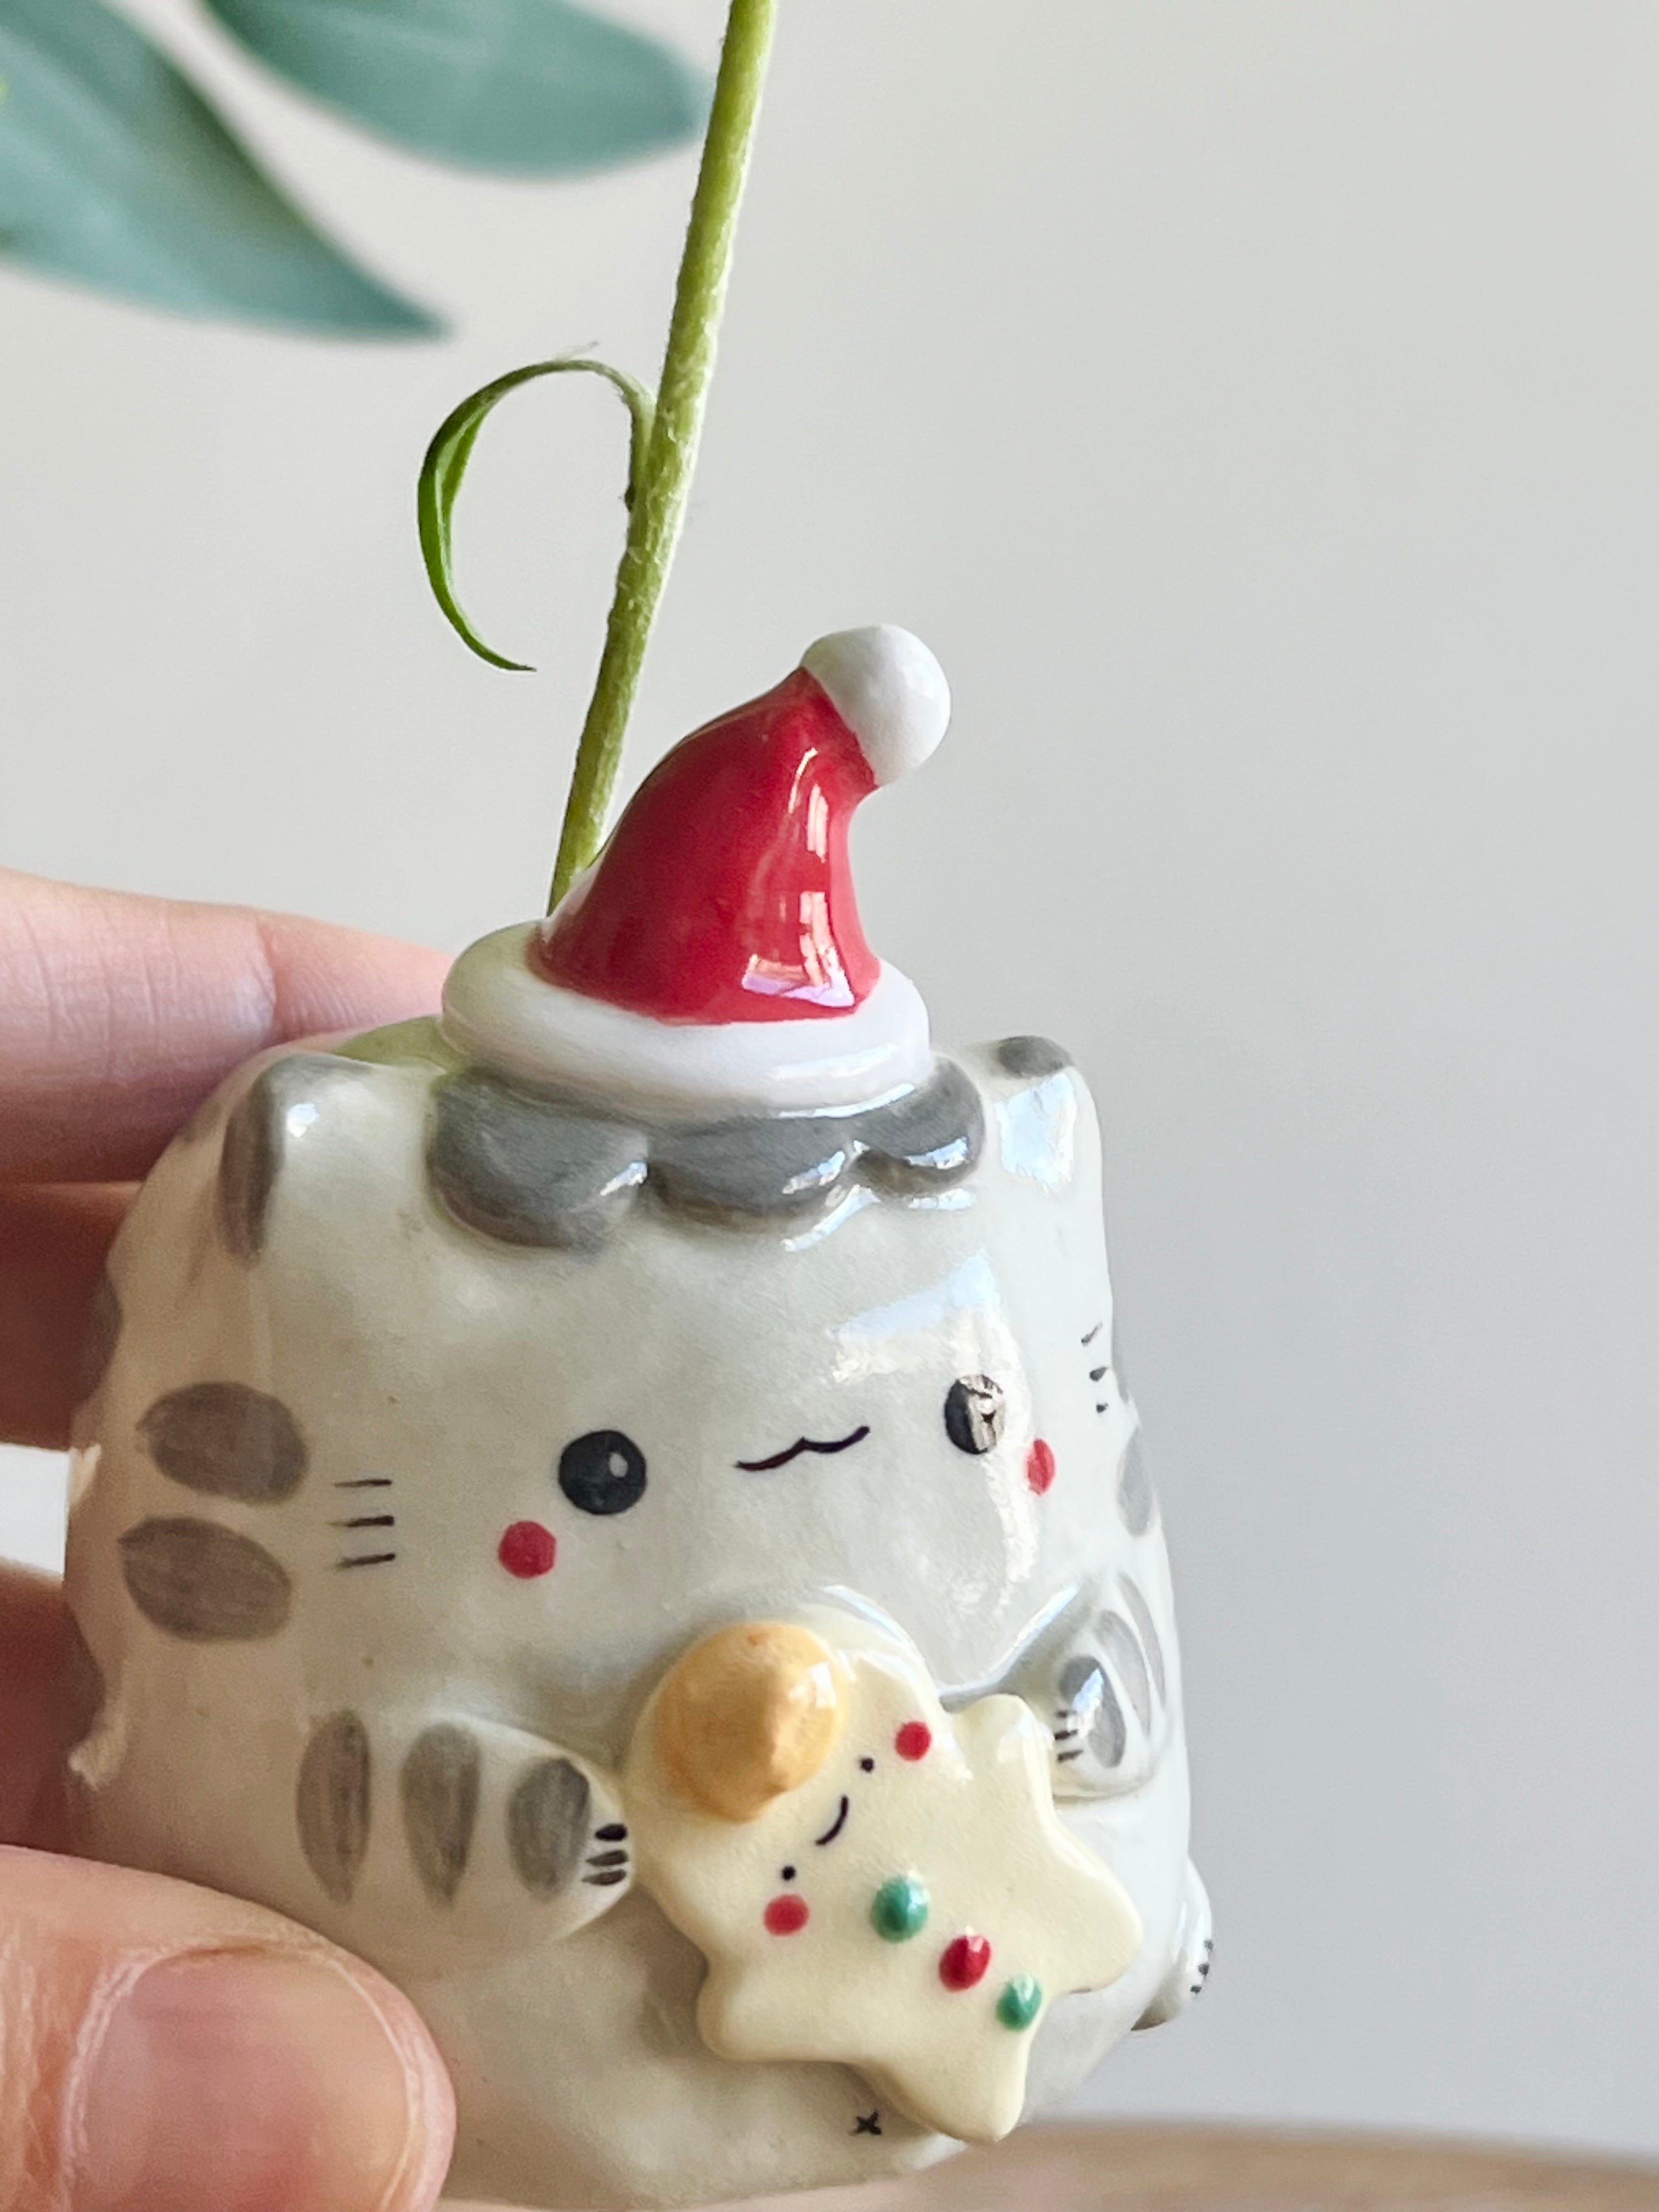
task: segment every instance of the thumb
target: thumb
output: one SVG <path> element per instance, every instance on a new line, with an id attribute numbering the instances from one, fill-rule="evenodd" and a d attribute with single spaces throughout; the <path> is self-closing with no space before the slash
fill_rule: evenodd
<path id="1" fill-rule="evenodd" d="M 409 2002 L 366 1966 L 262 1909 L 157 1877 L 15 1850 L 0 1850 L 0 2212 L 429 2212 L 443 2180 L 453 2130 L 453 2099 L 434 2050 Z"/>

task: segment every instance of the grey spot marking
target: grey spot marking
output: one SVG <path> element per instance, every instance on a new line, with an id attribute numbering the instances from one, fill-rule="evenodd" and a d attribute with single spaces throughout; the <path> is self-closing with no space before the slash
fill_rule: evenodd
<path id="1" fill-rule="evenodd" d="M 1097 1626 L 1108 1661 L 1114 1668 L 1144 1729 L 1150 1729 L 1152 1717 L 1152 1689 L 1147 1662 L 1132 1627 L 1120 1614 L 1110 1611 L 1103 1616 Z"/>
<path id="2" fill-rule="evenodd" d="M 450 1079 L 438 1087 L 427 1156 L 429 1175 L 444 1205 L 462 1223 L 500 1242 L 540 1249 L 592 1249 L 604 1239 L 611 1219 L 646 1178 L 645 1139 L 638 1130 L 565 1107 L 475 1067 Z"/>
<path id="3" fill-rule="evenodd" d="M 366 1728 L 356 1714 L 344 1711 L 320 1723 L 312 1735 L 301 1763 L 296 1794 L 297 1824 L 304 1854 L 324 1891 L 336 1904 L 349 1902 L 366 1854 L 370 1825 L 371 1753 Z"/>
<path id="4" fill-rule="evenodd" d="M 101 1385 L 114 1355 L 122 1322 L 121 1309 L 112 1284 L 106 1273 L 101 1277 L 91 1306 L 77 1360 L 75 1403 L 77 1407 L 88 1401 Z"/>
<path id="5" fill-rule="evenodd" d="M 205 1520 L 156 1518 L 142 1522 L 120 1540 L 121 1564 L 128 1590 L 144 1617 L 168 1633 L 194 1642 L 262 1640 L 279 1633 L 287 1624 L 293 1596 L 289 1575 L 278 1561 L 253 1540 Z"/>
<path id="6" fill-rule="evenodd" d="M 1120 1577 L 1120 1585 L 1125 1602 L 1134 1620 L 1151 1671 L 1152 1680 L 1159 1702 L 1167 1702 L 1167 1675 L 1164 1652 L 1150 1607 L 1138 1584 L 1127 1575 Z"/>
<path id="7" fill-rule="evenodd" d="M 1121 1707 L 1100 1661 L 1081 1654 L 1067 1662 L 1060 1674 L 1058 1685 L 1060 1697 L 1086 1726 L 1090 1747 L 1103 1768 L 1115 1768 L 1121 1763 L 1127 1748 L 1127 1727 Z"/>
<path id="8" fill-rule="evenodd" d="M 1147 1466 L 1140 1433 L 1138 1429 L 1128 1443 L 1120 1470 L 1118 1487 L 1118 1502 L 1121 1517 L 1130 1534 L 1137 1537 L 1146 1535 L 1156 1515 L 1156 1498 Z"/>
<path id="9" fill-rule="evenodd" d="M 750 1118 L 659 1133 L 652 1141 L 651 1182 L 670 1205 L 701 1215 L 735 1214 L 779 1217 L 816 1212 L 852 1170 L 858 1152 L 855 1119 L 818 1115 Z"/>
<path id="10" fill-rule="evenodd" d="M 436 1903 L 452 1903 L 467 1865 L 478 1806 L 482 1759 L 477 1742 L 467 1729 L 451 1724 L 439 1724 L 422 1733 L 405 1759 L 399 1780 L 404 1829 L 416 1869 L 428 1893 Z"/>
<path id="11" fill-rule="evenodd" d="M 216 1202 L 221 1232 L 231 1253 L 245 1261 L 256 1256 L 264 1243 L 269 1208 L 290 1133 L 289 1117 L 296 1107 L 312 1104 L 319 1089 L 343 1079 L 361 1079 L 372 1071 L 363 1063 L 320 1053 L 293 1053 L 273 1062 L 261 1073 L 233 1111 L 227 1124 L 221 1153 Z"/>
<path id="12" fill-rule="evenodd" d="M 1002 1039 L 995 1048 L 997 1061 L 1005 1072 L 1017 1078 L 1036 1080 L 1046 1079 L 1073 1065 L 1071 1055 L 1054 1042 L 1041 1036 L 1020 1036 Z"/>
<path id="13" fill-rule="evenodd" d="M 191 1491 L 251 1504 L 269 1504 L 289 1499 L 301 1485 L 307 1466 L 307 1451 L 294 1419 L 280 1401 L 236 1383 L 206 1382 L 173 1391 L 155 1401 L 138 1423 L 139 1434 L 154 1461 L 168 1479 Z"/>
<path id="14" fill-rule="evenodd" d="M 980 1157 L 984 1138 L 984 1115 L 979 1095 L 965 1072 L 951 1061 L 939 1060 L 930 1083 L 860 1118 L 860 1136 L 871 1158 L 873 1178 L 888 1188 L 900 1190 L 953 1183 L 971 1171 Z"/>
<path id="15" fill-rule="evenodd" d="M 526 1773 L 513 1792 L 507 1815 L 508 1842 L 514 1866 L 525 1886 L 538 1897 L 550 1897 L 567 1887 L 574 1876 L 586 1844 L 592 1793 L 586 1778 L 568 1759 L 554 1758 L 539 1762 Z"/>

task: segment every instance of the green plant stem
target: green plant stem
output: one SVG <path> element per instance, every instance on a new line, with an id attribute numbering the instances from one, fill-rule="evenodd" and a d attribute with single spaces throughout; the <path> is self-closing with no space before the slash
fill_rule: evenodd
<path id="1" fill-rule="evenodd" d="M 732 0 L 677 289 L 653 425 L 632 509 L 594 691 L 580 738 L 562 826 L 549 910 L 598 853 L 650 630 L 683 526 L 715 357 L 738 222 L 779 0 Z"/>

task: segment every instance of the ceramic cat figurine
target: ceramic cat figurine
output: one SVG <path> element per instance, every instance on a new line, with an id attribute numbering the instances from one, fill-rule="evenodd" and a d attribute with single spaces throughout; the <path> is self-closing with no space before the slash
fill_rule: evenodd
<path id="1" fill-rule="evenodd" d="M 671 2206 L 915 2168 L 1066 2094 L 1123 2034 L 1179 2011 L 1208 1972 L 1209 1909 L 1191 1863 L 1180 1675 L 1164 1545 L 1114 1338 L 1092 1107 L 1065 1054 L 1036 1038 L 936 1054 L 920 995 L 865 944 L 851 894 L 846 830 L 858 802 L 933 750 L 949 713 L 938 664 L 905 633 L 879 629 L 825 639 L 777 690 L 685 740 L 642 785 L 602 856 L 547 922 L 487 938 L 455 964 L 441 1018 L 255 1062 L 203 1109 L 151 1175 L 111 1258 L 78 1417 L 68 1592 L 106 1686 L 100 1717 L 75 1759 L 88 1848 L 264 1902 L 364 1954 L 408 1990 L 433 2027 L 459 2094 L 456 2192 L 526 2206 Z M 694 1757 L 656 1759 L 661 1701 L 722 1633 L 766 1657 L 703 1698 Z M 712 2029 L 698 1996 L 741 1960 L 769 1972 L 779 1944 L 791 1998 L 757 2045 Z M 971 2049 L 984 2094 L 945 2094 Z M 811 1991 L 846 1996 L 829 2042 Z"/>

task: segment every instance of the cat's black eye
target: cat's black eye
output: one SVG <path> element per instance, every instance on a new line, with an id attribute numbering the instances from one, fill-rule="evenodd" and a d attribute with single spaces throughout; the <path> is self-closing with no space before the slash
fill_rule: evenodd
<path id="1" fill-rule="evenodd" d="M 951 1387 L 945 1403 L 945 1426 L 951 1444 L 964 1453 L 979 1456 L 991 1450 L 1002 1435 L 1005 1419 L 1004 1391 L 991 1377 L 981 1375 L 957 1379 Z"/>
<path id="2" fill-rule="evenodd" d="M 647 1463 L 643 1454 L 629 1436 L 618 1431 L 605 1431 L 586 1433 L 566 1446 L 559 1459 L 558 1486 L 570 1503 L 586 1514 L 609 1516 L 628 1511 L 640 1501 L 647 1487 Z"/>

